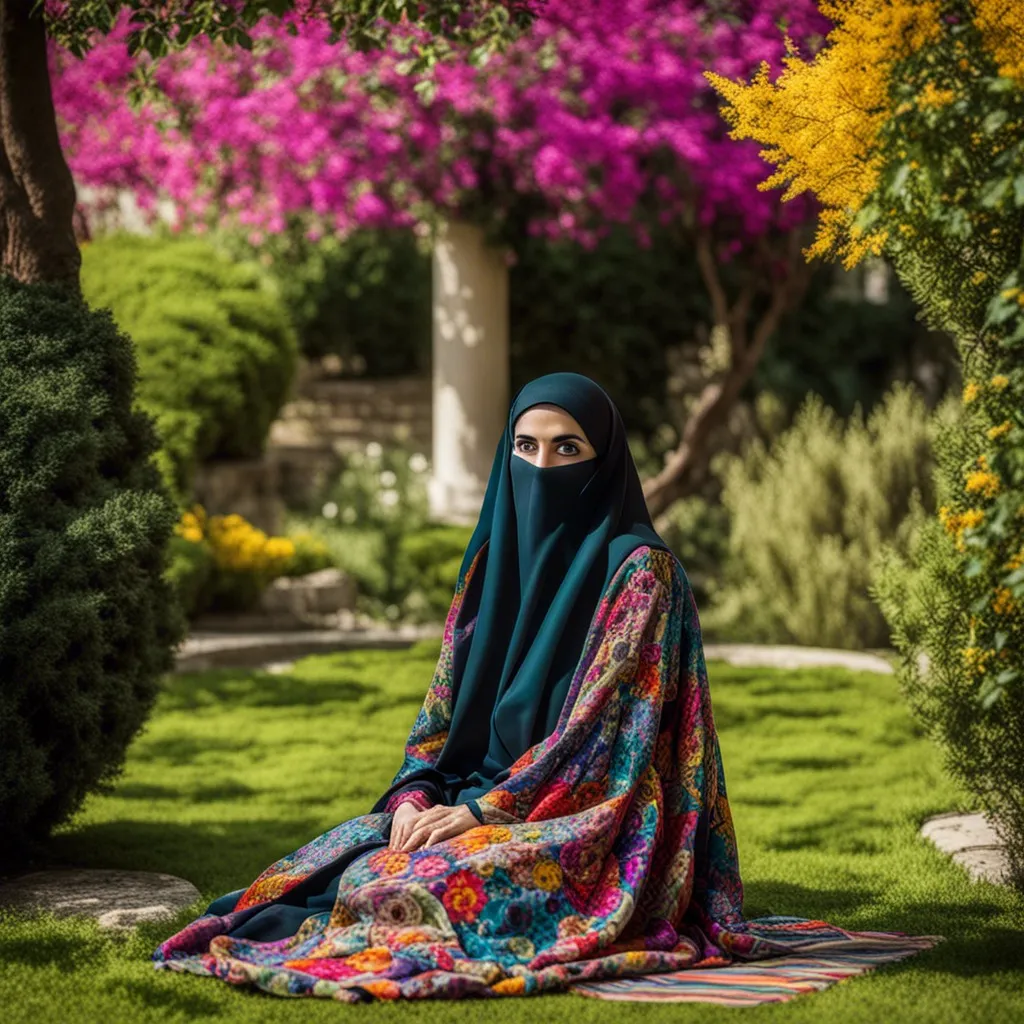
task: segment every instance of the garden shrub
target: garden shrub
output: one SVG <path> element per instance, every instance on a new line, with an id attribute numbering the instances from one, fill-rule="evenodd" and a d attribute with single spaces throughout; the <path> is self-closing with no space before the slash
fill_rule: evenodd
<path id="1" fill-rule="evenodd" d="M 475 527 L 436 524 L 402 535 L 399 544 L 398 571 L 398 588 L 402 594 L 401 609 L 405 617 L 420 622 L 444 622 L 450 607 L 462 560 Z"/>
<path id="2" fill-rule="evenodd" d="M 934 510 L 932 423 L 922 398 L 912 386 L 898 383 L 865 420 L 859 408 L 845 424 L 816 394 L 809 395 L 790 428 L 776 438 L 770 449 L 756 439 L 741 456 L 727 456 L 720 468 L 723 484 L 722 500 L 731 520 L 722 581 L 713 586 L 711 607 L 703 614 L 708 630 L 723 638 L 853 648 L 888 646 L 889 630 L 869 592 L 872 568 L 886 546 L 904 552 L 910 543 L 914 509 Z"/>
<path id="3" fill-rule="evenodd" d="M 1014 673 L 1020 665 L 1020 638 L 1024 633 L 1024 605 L 999 578 L 1000 572 L 1012 581 L 1024 579 L 1024 550 L 1007 515 L 995 533 L 997 544 L 982 532 L 987 520 L 999 520 L 995 498 L 1007 496 L 997 488 L 972 486 L 987 483 L 978 462 L 995 437 L 1012 450 L 1006 454 L 1024 464 L 1024 430 L 1000 431 L 998 425 L 1022 414 L 1016 399 L 980 352 L 975 354 L 974 377 L 965 388 L 966 403 L 939 425 L 935 444 L 938 517 L 919 517 L 912 544 L 906 551 L 888 550 L 875 573 L 872 590 L 892 629 L 892 639 L 901 656 L 899 680 L 913 711 L 943 751 L 946 770 L 984 808 L 1007 848 L 1014 884 L 1024 891 L 1024 687 Z M 971 557 L 992 563 L 981 571 L 969 572 L 967 566 Z M 1016 514 L 1024 518 L 1024 505 L 1019 505 Z"/>
<path id="4" fill-rule="evenodd" d="M 132 406 L 136 369 L 132 344 L 105 311 L 92 310 L 55 286 L 21 284 L 0 276 L 0 834 L 7 859 L 27 856 L 32 846 L 77 809 L 89 792 L 102 788 L 121 770 L 127 747 L 144 722 L 158 692 L 160 676 L 173 666 L 172 652 L 185 626 L 164 573 L 168 545 L 177 513 L 151 457 L 159 444 L 149 417 Z"/>
<path id="5" fill-rule="evenodd" d="M 473 528 L 431 522 L 426 485 L 429 462 L 425 455 L 398 446 L 386 447 L 371 441 L 364 450 L 346 454 L 339 472 L 325 484 L 317 498 L 319 508 L 289 513 L 290 528 L 307 532 L 325 545 L 336 565 L 356 579 L 359 609 L 377 618 L 423 622 L 443 622 L 450 606 L 461 561 Z"/>
<path id="6" fill-rule="evenodd" d="M 174 557 L 168 573 L 189 616 L 193 617 L 205 611 L 244 611 L 256 607 L 264 589 L 275 579 L 284 576 L 299 576 L 335 565 L 327 545 L 307 530 L 288 536 L 269 536 L 238 514 L 208 516 L 202 506 L 196 504 L 182 515 L 175 527 Z"/>
<path id="7" fill-rule="evenodd" d="M 343 238 L 327 235 L 315 240 L 307 239 L 304 228 L 262 237 L 257 250 L 238 234 L 224 232 L 217 237 L 224 249 L 241 258 L 257 256 L 274 278 L 305 356 L 314 359 L 331 354 L 340 357 L 343 376 L 388 377 L 429 373 L 432 326 L 431 260 L 411 231 L 396 229 L 360 229 Z"/>
<path id="8" fill-rule="evenodd" d="M 296 365 L 297 345 L 285 309 L 265 274 L 255 263 L 231 261 L 210 243 L 198 238 L 114 234 L 83 246 L 82 288 L 91 305 L 110 308 L 119 326 L 129 333 L 136 347 L 139 372 L 138 399 L 140 407 L 153 415 L 161 442 L 160 466 L 172 489 L 182 502 L 188 500 L 195 463 L 209 459 L 254 457 L 261 452 L 270 427 L 288 393 Z"/>

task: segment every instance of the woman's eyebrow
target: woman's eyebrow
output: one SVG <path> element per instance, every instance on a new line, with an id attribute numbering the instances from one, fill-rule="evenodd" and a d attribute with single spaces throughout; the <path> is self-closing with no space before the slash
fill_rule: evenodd
<path id="1" fill-rule="evenodd" d="M 584 438 L 574 434 L 563 434 L 552 437 L 552 442 L 557 443 L 567 440 L 576 440 L 582 443 L 587 443 Z M 516 435 L 516 439 L 523 439 L 536 442 L 536 438 L 530 435 L 520 433 Z"/>

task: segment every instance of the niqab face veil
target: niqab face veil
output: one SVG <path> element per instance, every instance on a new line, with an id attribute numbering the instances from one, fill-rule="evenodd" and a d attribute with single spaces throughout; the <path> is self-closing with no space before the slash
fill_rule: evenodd
<path id="1" fill-rule="evenodd" d="M 452 804 L 475 799 L 508 776 L 508 770 L 524 751 L 554 731 L 592 620 L 607 585 L 622 562 L 639 546 L 669 548 L 653 528 L 618 410 L 602 388 L 585 375 L 564 372 L 545 375 L 526 384 L 515 397 L 494 458 L 480 515 L 460 567 L 460 581 L 482 547 L 481 566 L 475 571 L 456 623 L 457 631 L 474 624 L 455 648 L 451 727 L 435 768 L 424 773 Z M 514 453 L 514 426 L 521 413 L 542 402 L 557 405 L 575 417 L 598 454 L 595 458 L 541 469 Z"/>

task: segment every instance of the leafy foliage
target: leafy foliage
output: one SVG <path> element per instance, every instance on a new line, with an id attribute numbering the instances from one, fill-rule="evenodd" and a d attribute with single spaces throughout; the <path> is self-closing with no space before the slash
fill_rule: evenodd
<path id="1" fill-rule="evenodd" d="M 344 376 L 386 377 L 429 373 L 431 345 L 431 273 L 429 256 L 422 251 L 414 234 L 406 230 L 365 228 L 342 238 L 327 236 L 311 240 L 293 225 L 293 230 L 263 237 L 255 247 L 237 232 L 220 232 L 216 241 L 240 260 L 258 259 L 273 277 L 296 332 L 301 352 L 310 359 L 330 355 L 338 356 Z"/>
<path id="2" fill-rule="evenodd" d="M 85 245 L 83 252 L 82 289 L 91 305 L 109 307 L 120 326 L 132 336 L 139 365 L 138 404 L 153 415 L 162 444 L 159 460 L 162 469 L 178 500 L 188 500 L 195 463 L 212 458 L 252 457 L 261 451 L 269 428 L 288 392 L 297 359 L 296 342 L 282 304 L 257 265 L 229 261 L 203 239 L 175 237 L 168 238 L 118 234 Z"/>
<path id="3" fill-rule="evenodd" d="M 859 408 L 845 424 L 816 394 L 809 395 L 791 427 L 776 438 L 770 448 L 758 439 L 741 455 L 724 459 L 722 502 L 731 517 L 723 579 L 712 588 L 712 607 L 702 615 L 710 631 L 746 640 L 850 648 L 886 646 L 889 632 L 869 593 L 872 569 L 886 545 L 905 552 L 910 541 L 908 513 L 919 506 L 933 512 L 931 427 L 927 409 L 914 388 L 898 384 L 864 420 Z"/>
<path id="4" fill-rule="evenodd" d="M 914 711 L 943 750 L 946 769 L 988 811 L 1007 846 L 1018 887 L 1024 888 L 1024 706 L 1011 688 L 1004 699 L 979 705 L 978 692 L 994 692 L 994 680 L 1013 655 L 1005 633 L 1000 648 L 986 646 L 980 629 L 981 615 L 994 602 L 986 576 L 963 574 L 964 536 L 972 517 L 949 511 L 962 492 L 959 480 L 943 468 L 967 463 L 978 454 L 980 433 L 971 421 L 979 414 L 969 406 L 941 426 L 936 438 L 938 499 L 945 514 L 940 519 L 915 512 L 911 525 L 911 545 L 904 551 L 888 550 L 879 564 L 871 589 L 893 631 L 892 641 L 901 654 L 901 683 Z"/>
<path id="5" fill-rule="evenodd" d="M 818 251 L 842 252 L 848 262 L 884 248 L 931 324 L 955 332 L 965 371 L 964 403 L 971 408 L 939 453 L 938 474 L 946 497 L 939 514 L 953 544 L 923 543 L 907 586 L 920 588 L 922 601 L 940 592 L 967 617 L 967 629 L 942 634 L 905 627 L 898 605 L 888 604 L 910 667 L 924 654 L 936 663 L 950 634 L 960 638 L 959 681 L 936 675 L 929 683 L 936 697 L 927 714 L 949 754 L 977 757 L 979 763 L 955 768 L 1007 837 L 1024 879 L 1024 776 L 1012 757 L 1000 776 L 1005 790 L 998 798 L 983 777 L 989 761 L 976 743 L 956 738 L 965 730 L 963 693 L 974 694 L 976 727 L 994 748 L 1021 744 L 1020 713 L 1024 698 L 1024 175 L 1024 10 L 1006 0 L 929 0 L 920 4 L 871 2 L 835 4 L 827 10 L 838 23 L 821 58 L 810 64 L 794 59 L 775 88 L 763 76 L 751 86 L 719 83 L 731 103 L 735 132 L 769 144 L 780 170 L 775 179 L 813 190 L 829 205 L 822 217 Z M 854 105 L 869 83 L 875 98 L 870 123 L 841 118 L 828 98 L 841 93 Z M 856 194 L 832 195 L 827 182 L 850 178 L 866 167 L 873 169 Z M 905 673 L 912 692 L 920 685 L 912 666 Z M 786 133 L 803 114 L 806 131 Z"/>
<path id="6" fill-rule="evenodd" d="M 132 56 L 144 53 L 156 59 L 203 36 L 251 51 L 253 43 L 252 29 L 264 18 L 295 14 L 300 20 L 321 19 L 330 27 L 333 42 L 343 34 L 350 45 L 359 49 L 381 48 L 394 25 L 412 18 L 424 33 L 416 50 L 414 69 L 432 66 L 451 40 L 472 47 L 475 59 L 483 59 L 508 36 L 530 24 L 534 5 L 528 0 L 424 0 L 413 7 L 404 0 L 179 0 L 155 5 L 147 0 L 74 0 L 70 2 L 36 1 L 44 7 L 49 34 L 76 56 L 82 57 L 95 42 L 96 33 L 110 33 L 123 9 L 129 13 L 127 45 Z"/>
<path id="7" fill-rule="evenodd" d="M 56 286 L 22 285 L 0 276 L 0 750 L 0 827 L 9 856 L 26 855 L 25 843 L 40 839 L 77 809 L 86 795 L 115 777 L 157 694 L 160 676 L 172 666 L 171 650 L 181 637 L 183 627 L 171 588 L 163 577 L 166 547 L 177 514 L 149 457 L 158 445 L 149 418 L 131 407 L 136 367 L 131 345 L 106 312 L 91 310 Z"/>

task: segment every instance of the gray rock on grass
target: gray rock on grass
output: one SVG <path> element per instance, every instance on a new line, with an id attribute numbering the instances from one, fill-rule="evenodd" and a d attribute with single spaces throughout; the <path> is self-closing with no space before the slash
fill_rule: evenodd
<path id="1" fill-rule="evenodd" d="M 35 872 L 18 877 L 0 885 L 0 907 L 23 912 L 48 911 L 59 917 L 88 916 L 96 918 L 102 928 L 114 930 L 130 928 L 141 922 L 168 919 L 200 898 L 199 890 L 190 882 L 169 874 L 105 869 L 76 869 L 70 868 Z"/>

